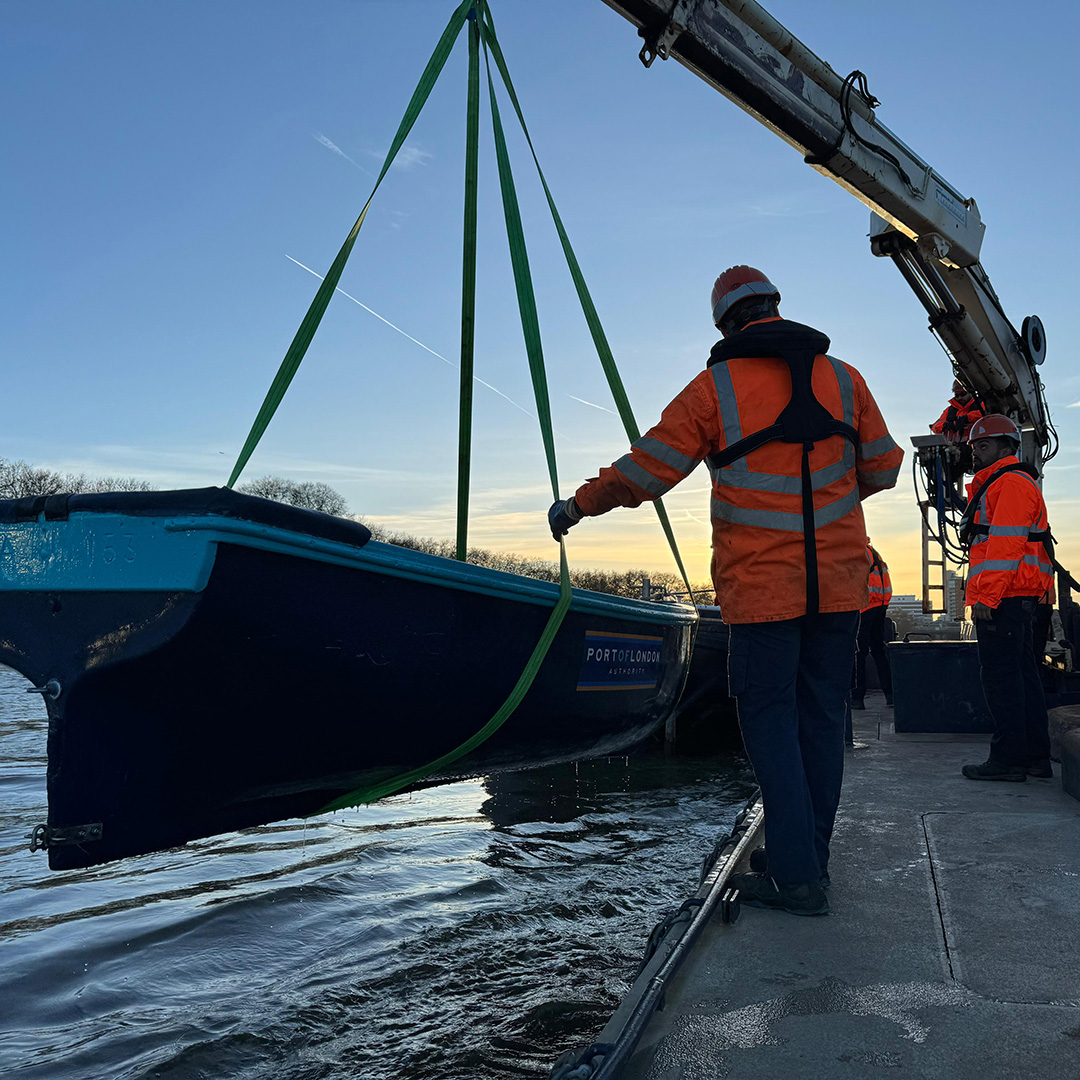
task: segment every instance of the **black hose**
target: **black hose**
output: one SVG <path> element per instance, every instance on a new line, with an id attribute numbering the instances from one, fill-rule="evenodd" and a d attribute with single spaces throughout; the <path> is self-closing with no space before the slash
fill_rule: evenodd
<path id="1" fill-rule="evenodd" d="M 858 70 L 854 70 L 844 79 L 839 98 L 839 103 L 843 125 L 856 143 L 861 144 L 893 165 L 902 181 L 915 196 L 921 195 L 919 188 L 914 184 L 899 160 L 891 152 L 881 145 L 871 142 L 860 136 L 853 126 L 850 99 L 857 80 L 859 84 L 859 93 L 872 108 L 881 104 L 869 91 L 865 74 Z"/>

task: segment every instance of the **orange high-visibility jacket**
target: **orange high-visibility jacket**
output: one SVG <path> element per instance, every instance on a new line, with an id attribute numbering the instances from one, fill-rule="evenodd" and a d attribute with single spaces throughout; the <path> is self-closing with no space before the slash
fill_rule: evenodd
<path id="1" fill-rule="evenodd" d="M 799 443 L 770 442 L 712 473 L 712 574 L 717 600 L 728 623 L 758 623 L 796 618 L 807 613 L 807 576 L 803 528 L 801 470 L 803 449 Z M 574 500 L 585 515 L 596 516 L 618 506 L 633 507 L 662 496 L 707 457 L 774 423 L 792 396 L 791 372 L 783 358 L 735 358 L 711 365 L 684 388 L 664 410 L 660 422 L 632 445 L 631 451 L 578 489 Z M 841 435 L 819 440 L 809 455 L 813 493 L 821 612 L 860 611 L 867 603 L 866 529 L 859 500 L 895 485 L 904 453 L 890 436 L 880 412 L 859 371 L 835 358 L 818 354 L 813 363 L 812 386 L 815 398 L 837 419 L 854 426 L 860 441 L 859 452 Z"/>
<path id="2" fill-rule="evenodd" d="M 969 556 L 970 563 L 966 591 L 966 602 L 969 607 L 979 602 L 996 609 L 1002 599 L 1015 596 L 1040 597 L 1054 585 L 1053 566 L 1041 541 L 1030 540 L 1029 534 L 1048 530 L 1047 509 L 1036 479 L 1024 471 L 1010 471 L 983 487 L 987 480 L 1005 466 L 1019 462 L 1015 456 L 1007 456 L 977 473 L 967 487 L 968 499 L 982 486 L 983 492 L 972 518 L 978 531 L 972 540 Z"/>
<path id="3" fill-rule="evenodd" d="M 948 405 L 937 421 L 930 426 L 932 431 L 939 434 L 951 435 L 961 439 L 966 438 L 974 421 L 986 414 L 986 407 L 976 399 L 972 398 L 967 404 L 962 404 L 955 398 L 951 398 Z"/>
<path id="4" fill-rule="evenodd" d="M 866 549 L 866 558 L 870 568 L 868 582 L 869 598 L 868 605 L 862 610 L 867 611 L 877 607 L 887 607 L 891 601 L 892 595 L 891 582 L 887 565 L 873 547 L 868 545 Z"/>

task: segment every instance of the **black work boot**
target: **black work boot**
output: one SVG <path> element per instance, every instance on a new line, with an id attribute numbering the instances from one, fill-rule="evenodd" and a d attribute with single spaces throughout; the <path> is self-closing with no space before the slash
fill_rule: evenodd
<path id="1" fill-rule="evenodd" d="M 864 710 L 866 708 L 863 697 L 856 697 L 852 696 L 850 700 L 850 708 L 854 710 Z"/>
<path id="2" fill-rule="evenodd" d="M 1050 759 L 1034 759 L 1029 762 L 1026 768 L 1026 774 L 1031 777 L 1048 779 L 1053 777 L 1053 772 Z"/>
<path id="3" fill-rule="evenodd" d="M 790 885 L 778 885 L 768 874 L 754 873 L 732 875 L 728 882 L 729 886 L 739 890 L 739 901 L 747 906 L 786 911 L 798 915 L 824 915 L 830 913 L 828 900 L 819 882 L 807 882 Z"/>
<path id="4" fill-rule="evenodd" d="M 1023 782 L 1027 780 L 1028 770 L 1023 766 L 1011 766 L 989 760 L 980 764 L 970 764 L 962 766 L 962 773 L 964 777 L 975 780 Z"/>
<path id="5" fill-rule="evenodd" d="M 751 872 L 762 874 L 767 873 L 768 867 L 768 858 L 766 848 L 762 847 L 756 849 L 751 852 L 749 860 L 749 864 Z M 823 889 L 829 889 L 831 885 L 830 877 L 827 870 L 822 872 L 818 880 Z"/>

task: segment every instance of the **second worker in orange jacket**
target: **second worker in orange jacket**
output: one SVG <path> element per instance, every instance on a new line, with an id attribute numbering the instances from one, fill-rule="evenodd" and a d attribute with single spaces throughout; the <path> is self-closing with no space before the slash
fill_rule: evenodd
<path id="1" fill-rule="evenodd" d="M 867 604 L 866 530 L 860 501 L 895 484 L 903 457 L 859 371 L 828 354 L 829 338 L 812 328 L 779 318 L 779 292 L 760 271 L 740 265 L 722 273 L 713 289 L 713 318 L 725 338 L 714 346 L 707 365 L 664 410 L 660 421 L 632 446 L 629 452 L 549 510 L 549 523 L 557 540 L 580 519 L 659 498 L 706 460 L 712 477 L 712 578 L 724 620 L 730 624 L 729 686 L 737 702 L 744 742 L 761 786 L 767 822 L 768 872 L 741 883 L 745 902 L 810 915 L 829 909 L 820 885 L 827 880 L 828 849 L 842 781 L 845 702 L 850 682 L 858 614 Z"/>

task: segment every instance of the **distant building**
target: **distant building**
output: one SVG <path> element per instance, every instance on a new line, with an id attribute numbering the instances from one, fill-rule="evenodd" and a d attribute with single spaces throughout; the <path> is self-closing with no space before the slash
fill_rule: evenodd
<path id="1" fill-rule="evenodd" d="M 966 606 L 965 601 L 965 576 L 948 569 L 945 576 L 945 603 L 948 619 L 955 621 L 960 621 L 964 618 Z"/>
<path id="2" fill-rule="evenodd" d="M 911 615 L 922 615 L 922 600 L 912 595 L 894 595 L 890 602 L 889 608 L 891 613 L 905 612 Z"/>
<path id="3" fill-rule="evenodd" d="M 945 609 L 944 618 L 950 621 L 961 621 L 965 614 L 964 591 L 964 577 L 950 570 L 945 575 L 945 586 L 943 599 L 938 593 L 931 593 L 932 601 L 935 605 L 942 605 Z M 890 612 L 904 612 L 913 616 L 923 616 L 922 599 L 908 593 L 907 595 L 894 595 L 890 603 Z"/>

